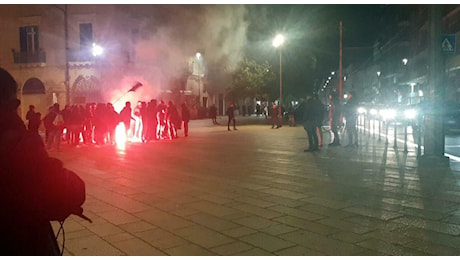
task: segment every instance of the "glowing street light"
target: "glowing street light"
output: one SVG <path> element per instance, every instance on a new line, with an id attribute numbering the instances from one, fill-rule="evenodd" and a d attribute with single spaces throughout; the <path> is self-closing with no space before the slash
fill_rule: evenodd
<path id="1" fill-rule="evenodd" d="M 281 110 L 282 102 L 282 61 L 281 48 L 279 48 L 280 64 L 280 93 L 279 112 L 279 120 L 280 126 L 282 123 L 282 112 L 281 114 L 282 108 Z M 284 41 L 284 36 L 280 34 L 279 34 L 274 38 L 272 43 L 275 48 L 281 47 L 283 45 Z"/>
<path id="2" fill-rule="evenodd" d="M 99 56 L 103 54 L 104 50 L 103 48 L 95 43 L 93 43 L 92 47 L 93 45 L 92 53 L 94 57 Z"/>
<path id="3" fill-rule="evenodd" d="M 405 65 L 408 63 L 408 59 L 406 58 L 405 57 L 402 61 L 404 66 Z"/>

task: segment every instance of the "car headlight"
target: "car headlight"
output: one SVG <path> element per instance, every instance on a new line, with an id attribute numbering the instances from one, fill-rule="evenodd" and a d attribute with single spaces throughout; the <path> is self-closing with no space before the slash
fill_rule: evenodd
<path id="1" fill-rule="evenodd" d="M 407 119 L 415 119 L 417 116 L 417 111 L 414 109 L 406 109 L 404 112 L 404 117 Z"/>
<path id="2" fill-rule="evenodd" d="M 376 116 L 378 113 L 378 111 L 376 109 L 372 108 L 372 110 L 371 108 L 369 112 L 372 116 Z"/>
<path id="3" fill-rule="evenodd" d="M 384 109 L 380 111 L 380 115 L 382 116 L 384 120 L 393 120 L 396 116 L 396 110 L 394 109 Z"/>
<path id="4" fill-rule="evenodd" d="M 367 110 L 363 107 L 359 107 L 358 110 L 358 114 L 366 114 L 367 112 Z"/>

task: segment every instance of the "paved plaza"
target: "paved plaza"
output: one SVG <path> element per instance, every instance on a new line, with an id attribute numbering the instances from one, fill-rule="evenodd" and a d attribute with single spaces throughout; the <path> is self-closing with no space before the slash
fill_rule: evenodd
<path id="1" fill-rule="evenodd" d="M 331 147 L 323 146 L 320 152 L 303 152 L 308 146 L 307 135 L 302 126 L 273 129 L 261 118 L 247 118 L 237 117 L 238 131 L 227 131 L 227 125 L 213 126 L 210 119 L 191 121 L 190 137 L 185 138 L 181 130 L 178 140 L 143 143 L 128 143 L 124 150 L 111 146 L 86 146 L 74 147 L 64 144 L 61 152 L 51 152 L 49 155 L 62 159 L 66 167 L 78 173 L 86 183 L 87 199 L 84 205 L 85 214 L 92 219 L 93 224 L 72 215 L 65 223 L 65 255 L 87 255 L 102 256 L 125 255 L 190 255 L 194 256 L 223 255 L 251 256 L 256 255 L 332 255 L 336 256 L 367 255 L 460 255 L 460 176 L 453 162 L 448 170 L 435 166 L 423 169 L 417 168 L 416 149 L 410 146 L 408 153 L 370 135 L 361 133 L 359 148 Z M 57 241 L 62 244 L 63 238 L 61 234 Z M 59 223 L 53 223 L 56 232 Z"/>

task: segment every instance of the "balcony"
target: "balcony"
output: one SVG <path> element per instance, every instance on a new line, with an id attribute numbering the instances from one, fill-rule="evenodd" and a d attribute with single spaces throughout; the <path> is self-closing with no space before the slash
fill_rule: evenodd
<path id="1" fill-rule="evenodd" d="M 13 50 L 13 55 L 14 63 L 17 64 L 21 64 L 40 63 L 46 63 L 46 52 L 42 51 L 32 53 L 24 52 L 14 52 Z"/>

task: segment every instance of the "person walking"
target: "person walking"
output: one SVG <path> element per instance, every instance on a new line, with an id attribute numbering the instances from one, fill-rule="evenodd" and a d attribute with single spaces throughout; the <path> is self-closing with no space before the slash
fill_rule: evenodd
<path id="1" fill-rule="evenodd" d="M 188 136 L 189 128 L 190 112 L 185 103 L 182 103 L 181 108 L 181 117 L 183 122 L 184 128 L 184 136 L 186 137 Z"/>
<path id="2" fill-rule="evenodd" d="M 358 115 L 357 117 L 358 104 L 359 104 L 354 91 L 352 91 L 348 93 L 348 100 L 346 104 L 345 105 L 344 110 L 346 121 L 346 127 L 348 139 L 348 143 L 345 147 L 358 147 L 358 134 L 356 126 L 357 125 L 357 121 Z"/>
<path id="3" fill-rule="evenodd" d="M 303 124 L 304 128 L 307 133 L 309 144 L 309 149 L 304 150 L 304 152 L 310 152 L 319 150 L 319 141 L 317 132 L 318 118 L 319 111 L 321 103 L 319 100 L 313 98 L 312 95 L 307 95 L 304 107 L 303 116 Z"/>
<path id="4" fill-rule="evenodd" d="M 329 146 L 340 146 L 340 137 L 338 131 L 340 127 L 341 108 L 339 99 L 337 95 L 332 95 L 330 99 L 330 108 L 329 112 L 330 122 L 330 127 L 332 132 L 334 136 L 333 141 Z"/>
<path id="5" fill-rule="evenodd" d="M 234 105 L 232 102 L 227 110 L 228 122 L 228 131 L 231 131 L 230 127 L 230 123 L 233 122 L 233 130 L 239 130 L 236 127 L 236 122 L 234 114 Z"/>
<path id="6" fill-rule="evenodd" d="M 217 109 L 215 105 L 216 104 L 212 104 L 212 106 L 210 108 L 209 113 L 212 120 L 212 123 L 215 125 L 219 125 L 219 123 L 217 121 Z"/>

